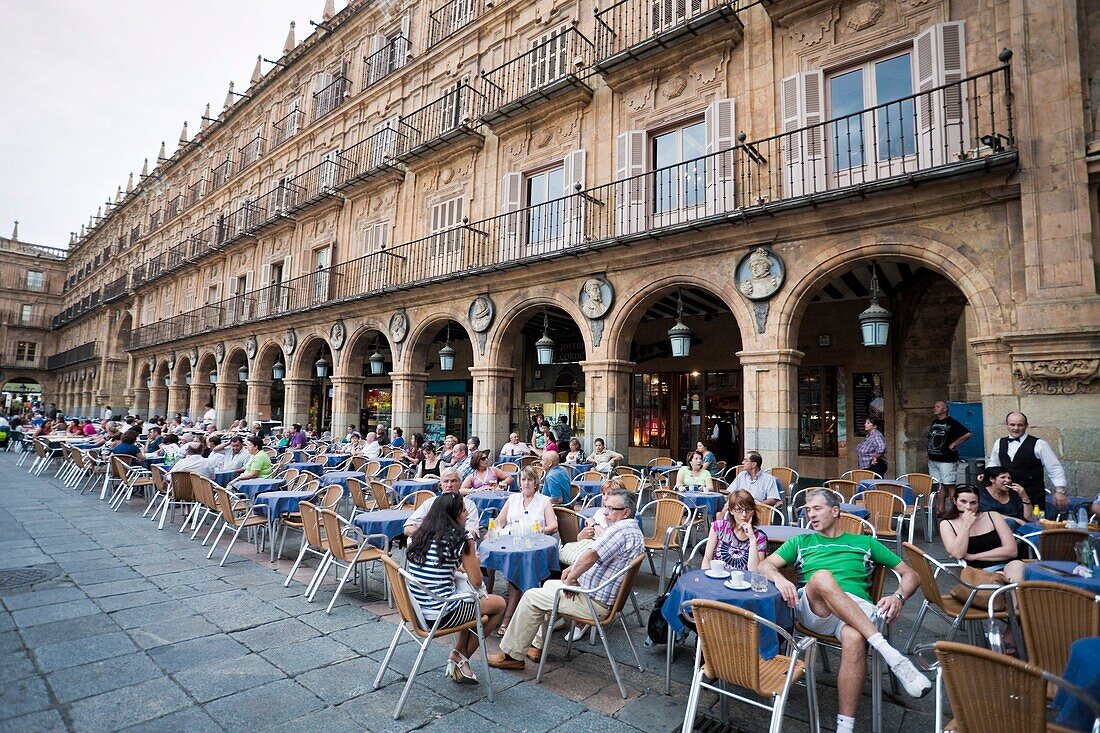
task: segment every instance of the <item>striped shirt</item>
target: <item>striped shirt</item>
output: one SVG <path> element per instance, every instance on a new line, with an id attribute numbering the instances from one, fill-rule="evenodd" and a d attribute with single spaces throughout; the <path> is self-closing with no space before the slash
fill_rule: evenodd
<path id="1" fill-rule="evenodd" d="M 453 594 L 456 588 L 454 574 L 461 561 L 461 552 L 465 542 L 450 552 L 444 551 L 437 540 L 433 540 L 425 554 L 424 563 L 418 564 L 408 560 L 407 571 L 421 584 L 439 596 L 445 598 Z M 420 608 L 425 619 L 435 620 L 445 604 L 428 594 L 418 585 L 410 583 L 409 588 L 411 595 Z"/>

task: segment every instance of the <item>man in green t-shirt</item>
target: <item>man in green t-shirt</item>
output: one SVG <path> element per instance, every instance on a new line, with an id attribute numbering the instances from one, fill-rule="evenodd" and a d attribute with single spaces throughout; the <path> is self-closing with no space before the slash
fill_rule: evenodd
<path id="1" fill-rule="evenodd" d="M 809 492 L 804 510 L 814 534 L 799 535 L 787 541 L 759 566 L 759 571 L 773 582 L 802 625 L 820 635 L 837 637 L 842 653 L 838 678 L 837 733 L 852 733 L 866 671 L 867 645 L 874 647 L 912 697 L 923 697 L 931 688 L 931 682 L 904 655 L 885 640 L 872 619 L 880 615 L 890 624 L 897 618 L 905 601 L 920 586 L 917 574 L 873 537 L 844 533 L 838 523 L 840 511 L 839 499 L 833 492 L 823 489 Z M 876 563 L 892 568 L 901 576 L 898 591 L 873 603 L 869 595 L 870 580 Z M 779 572 L 785 565 L 795 565 L 806 583 L 800 590 Z"/>

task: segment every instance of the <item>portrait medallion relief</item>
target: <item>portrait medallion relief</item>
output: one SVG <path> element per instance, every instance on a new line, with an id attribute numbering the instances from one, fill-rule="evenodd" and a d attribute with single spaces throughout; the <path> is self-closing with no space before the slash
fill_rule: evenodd
<path id="1" fill-rule="evenodd" d="M 394 343 L 400 343 L 405 339 L 408 329 L 408 318 L 406 312 L 402 309 L 393 313 L 390 318 L 388 324 L 388 331 Z"/>
<path id="2" fill-rule="evenodd" d="M 342 320 L 337 320 L 330 329 L 330 342 L 333 349 L 338 351 L 341 350 L 346 340 L 346 329 Z"/>
<path id="3" fill-rule="evenodd" d="M 225 348 L 224 343 L 220 342 L 215 346 L 215 356 L 216 362 L 220 365 L 224 361 L 225 355 Z"/>
<path id="4" fill-rule="evenodd" d="M 471 304 L 468 310 L 468 316 L 469 322 L 475 333 L 485 333 L 491 326 L 495 316 L 495 306 L 489 295 L 478 295 Z"/>
<path id="5" fill-rule="evenodd" d="M 286 355 L 289 356 L 293 354 L 298 342 L 296 332 L 294 328 L 289 328 L 283 338 L 282 343 L 283 350 Z"/>
<path id="6" fill-rule="evenodd" d="M 754 301 L 765 300 L 775 294 L 782 285 L 785 275 L 785 268 L 781 259 L 774 253 L 763 247 L 758 247 L 741 259 L 735 271 L 735 280 L 738 291 L 747 298 Z"/>
<path id="7" fill-rule="evenodd" d="M 581 287 L 578 299 L 580 310 L 587 317 L 594 320 L 604 317 L 613 305 L 614 292 L 610 283 L 602 274 L 587 278 Z"/>
<path id="8" fill-rule="evenodd" d="M 255 336 L 250 336 L 246 341 L 244 346 L 246 355 L 249 360 L 255 359 L 258 349 L 258 344 Z"/>

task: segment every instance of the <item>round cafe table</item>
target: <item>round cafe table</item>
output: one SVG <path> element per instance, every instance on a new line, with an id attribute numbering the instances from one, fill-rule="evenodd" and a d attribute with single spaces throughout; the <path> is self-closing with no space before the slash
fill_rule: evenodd
<path id="1" fill-rule="evenodd" d="M 773 584 L 769 581 L 767 591 L 758 595 L 750 589 L 742 590 L 732 590 L 724 585 L 724 579 L 709 578 L 702 569 L 683 574 L 670 591 L 661 611 L 662 616 L 668 624 L 668 634 L 666 656 L 666 674 L 665 693 L 669 692 L 672 662 L 675 649 L 675 636 L 684 630 L 684 623 L 679 614 L 680 607 L 684 602 L 699 598 L 718 601 L 742 608 L 785 628 L 794 626 L 791 611 Z M 759 628 L 759 652 L 764 659 L 770 659 L 779 653 L 778 640 L 774 630 Z"/>
<path id="2" fill-rule="evenodd" d="M 902 497 L 907 505 L 912 505 L 915 500 L 915 494 L 909 484 L 891 479 L 872 479 L 860 481 L 857 487 L 857 492 L 861 492 L 871 490 L 877 490 L 878 484 L 882 483 L 900 485 L 902 490 Z M 889 490 L 894 487 L 884 487 L 884 490 Z"/>
<path id="3" fill-rule="evenodd" d="M 274 541 L 275 525 L 279 517 L 284 514 L 298 511 L 299 505 L 303 500 L 309 500 L 317 494 L 313 491 L 286 491 L 277 490 L 263 492 L 252 497 L 253 505 L 263 511 L 267 519 L 268 525 L 268 538 L 270 549 L 270 561 L 274 562 L 276 545 Z"/>
<path id="4" fill-rule="evenodd" d="M 511 584 L 524 591 L 541 586 L 542 582 L 548 578 L 552 572 L 560 569 L 558 555 L 559 547 L 558 538 L 542 534 L 532 534 L 518 538 L 518 545 L 514 544 L 514 537 L 508 536 L 481 542 L 479 552 L 482 566 L 503 573 Z"/>
<path id="5" fill-rule="evenodd" d="M 1080 588 L 1095 594 L 1100 594 L 1100 576 L 1095 575 L 1091 578 L 1084 577 L 1070 574 L 1078 564 L 1074 562 L 1064 561 L 1040 561 L 1042 562 L 1026 563 L 1024 571 L 1024 580 L 1039 580 L 1067 584 Z"/>
<path id="6" fill-rule="evenodd" d="M 320 477 L 320 486 L 324 487 L 329 485 L 338 484 L 346 491 L 348 490 L 347 481 L 350 477 L 362 481 L 366 481 L 366 474 L 360 471 L 328 471 Z"/>
<path id="7" fill-rule="evenodd" d="M 316 474 L 317 476 L 321 476 L 324 472 L 325 464 L 318 462 L 292 462 L 287 464 L 287 469 L 296 469 L 301 472 L 306 471 Z"/>
<path id="8" fill-rule="evenodd" d="M 479 513 L 484 514 L 487 510 L 494 509 L 499 512 L 513 493 L 505 490 L 483 490 L 472 493 L 466 496 L 477 506 Z"/>
<path id="9" fill-rule="evenodd" d="M 758 528 L 768 536 L 769 549 L 773 551 L 789 539 L 795 536 L 803 534 L 812 534 L 813 530 L 807 528 L 784 525 L 759 525 Z"/>
<path id="10" fill-rule="evenodd" d="M 260 478 L 238 481 L 233 484 L 233 489 L 240 493 L 244 493 L 248 498 L 253 499 L 259 494 L 265 492 L 274 491 L 280 489 L 285 485 L 285 481 L 281 478 Z"/>
<path id="11" fill-rule="evenodd" d="M 726 502 L 726 496 L 718 492 L 702 491 L 684 491 L 679 493 L 679 498 L 690 508 L 705 508 L 708 513 L 708 517 L 712 518 L 716 516 L 718 512 L 722 510 Z"/>
<path id="12" fill-rule="evenodd" d="M 425 490 L 438 494 L 439 490 L 439 479 L 405 479 L 394 482 L 393 487 L 399 504 L 418 491 Z"/>
<path id="13" fill-rule="evenodd" d="M 376 534 L 386 534 L 391 540 L 402 535 L 405 522 L 413 514 L 412 510 L 391 509 L 359 513 L 351 522 L 367 535 Z"/>
<path id="14" fill-rule="evenodd" d="M 571 483 L 579 488 L 579 496 L 581 496 L 583 501 L 600 494 L 600 488 L 603 482 L 602 480 L 574 480 Z"/>
<path id="15" fill-rule="evenodd" d="M 239 475 L 239 471 L 220 471 L 215 473 L 214 478 L 215 483 L 222 487 L 226 487 L 229 483 Z"/>

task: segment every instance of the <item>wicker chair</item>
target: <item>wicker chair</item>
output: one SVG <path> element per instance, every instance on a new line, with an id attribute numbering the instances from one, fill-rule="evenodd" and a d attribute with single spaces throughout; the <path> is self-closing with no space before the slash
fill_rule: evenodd
<path id="1" fill-rule="evenodd" d="M 436 495 L 433 491 L 427 490 L 419 490 L 409 495 L 402 502 L 403 505 L 407 505 L 414 510 L 418 508 L 427 501 L 433 499 Z"/>
<path id="2" fill-rule="evenodd" d="M 858 491 L 858 482 L 845 479 L 831 479 L 824 482 L 825 487 L 837 492 L 843 497 L 843 501 L 847 503 L 851 503 L 853 498 Z"/>
<path id="3" fill-rule="evenodd" d="M 779 484 L 782 498 L 790 497 L 796 489 L 799 479 L 799 473 L 792 468 L 780 466 L 770 468 L 765 471 L 775 477 Z"/>
<path id="4" fill-rule="evenodd" d="M 908 484 L 914 493 L 919 497 L 920 503 L 924 503 L 924 534 L 926 541 L 931 541 L 935 528 L 935 500 L 938 492 L 934 491 L 935 481 L 931 475 L 924 473 L 910 473 L 898 477 L 896 482 Z"/>
<path id="5" fill-rule="evenodd" d="M 553 507 L 558 525 L 558 533 L 561 543 L 565 544 L 577 541 L 577 536 L 583 523 L 580 516 L 574 511 L 565 507 L 559 506 Z"/>
<path id="6" fill-rule="evenodd" d="M 344 488 L 338 484 L 332 484 L 321 490 L 318 482 L 315 478 L 310 484 L 315 484 L 313 502 L 318 509 L 335 509 L 344 498 Z M 305 540 L 303 518 L 300 512 L 289 512 L 281 516 L 282 532 L 276 556 L 281 558 L 285 543 L 287 531 L 292 529 L 303 533 L 303 544 Z"/>
<path id="7" fill-rule="evenodd" d="M 1075 562 L 1077 558 L 1075 547 L 1078 542 L 1088 540 L 1090 534 L 1085 530 L 1055 528 L 1042 531 L 1038 537 L 1038 545 L 1043 559 L 1047 561 L 1062 561 Z"/>
<path id="8" fill-rule="evenodd" d="M 373 496 L 370 493 L 369 485 L 366 481 L 353 477 L 349 477 L 346 481 L 347 486 L 352 502 L 352 513 L 350 519 L 354 520 L 359 513 L 369 511 L 376 508 Z"/>
<path id="9" fill-rule="evenodd" d="M 787 524 L 788 520 L 782 510 L 775 506 L 763 503 L 756 503 L 756 511 L 757 523 L 760 525 L 783 525 Z"/>
<path id="10" fill-rule="evenodd" d="M 682 729 L 683 733 L 692 731 L 702 688 L 771 711 L 769 733 L 779 733 L 783 728 L 784 711 L 792 686 L 805 676 L 810 730 L 815 733 L 819 730 L 818 710 L 814 674 L 816 640 L 806 636 L 797 642 L 781 627 L 746 610 L 725 603 L 696 598 L 681 605 L 681 614 L 691 614 L 698 634 L 693 674 Z M 779 655 L 767 660 L 762 659 L 759 652 L 760 627 L 773 630 L 791 651 L 790 656 Z M 748 690 L 768 701 L 771 705 L 746 697 L 730 690 L 730 685 Z M 706 682 L 705 678 L 717 680 L 720 684 L 716 685 Z"/>
<path id="11" fill-rule="evenodd" d="M 214 486 L 213 490 L 215 501 L 218 507 L 222 523 L 221 528 L 206 557 L 210 559 L 222 537 L 227 529 L 233 529 L 232 537 L 218 566 L 223 566 L 240 534 L 243 530 L 252 528 L 259 531 L 261 539 L 268 528 L 268 521 L 265 515 L 255 513 L 255 508 L 249 499 L 242 497 L 235 498 L 224 489 Z M 257 544 L 257 552 L 262 551 L 262 538 Z"/>
<path id="12" fill-rule="evenodd" d="M 299 505 L 304 539 L 297 558 L 284 582 L 283 586 L 287 588 L 307 554 L 311 554 L 322 559 L 306 587 L 305 595 L 309 596 L 322 577 L 321 570 L 325 563 L 328 551 L 325 543 L 323 530 L 321 526 L 320 511 L 312 502 L 302 501 Z"/>
<path id="13" fill-rule="evenodd" d="M 510 460 L 505 462 L 501 463 L 496 466 L 502 471 L 509 473 L 518 473 L 520 469 L 519 464 Z"/>
<path id="14" fill-rule="evenodd" d="M 1016 604 L 1028 662 L 1046 670 L 1064 670 L 1068 661 L 1070 645 L 1078 639 L 1100 635 L 1100 596 L 1068 584 L 1039 581 L 1024 581 L 1016 586 Z"/>
<path id="15" fill-rule="evenodd" d="M 328 553 L 317 572 L 321 579 L 330 567 L 334 565 L 345 570 L 326 609 L 326 614 L 330 612 L 348 579 L 361 563 L 373 562 L 386 557 L 385 551 L 378 548 L 386 546 L 389 539 L 385 534 L 364 535 L 360 529 L 329 509 L 319 509 L 325 544 Z M 307 602 L 311 602 L 319 589 L 322 581 L 318 579 L 312 591 L 307 597 Z M 365 593 L 365 575 L 362 587 Z"/>
<path id="16" fill-rule="evenodd" d="M 839 524 L 843 532 L 859 535 L 864 534 L 870 535 L 877 538 L 877 532 L 873 524 L 867 520 L 850 513 L 841 512 L 838 519 Z"/>
<path id="17" fill-rule="evenodd" d="M 380 510 L 392 508 L 391 496 L 393 495 L 393 489 L 380 481 L 373 480 L 369 482 L 370 492 L 374 502 L 375 508 Z"/>
<path id="18" fill-rule="evenodd" d="M 1066 731 L 1070 730 L 1047 721 L 1047 685 L 1061 687 L 1085 703 L 1096 717 L 1100 717 L 1100 704 L 1090 693 L 1035 665 L 981 648 L 947 641 L 935 643 L 935 654 L 938 661 L 936 730 L 1011 733 L 1038 733 L 1042 731 Z M 942 684 L 955 718 L 944 726 L 942 722 L 942 697 L 939 693 Z"/>
<path id="19" fill-rule="evenodd" d="M 853 497 L 855 503 L 859 503 L 870 512 L 869 520 L 875 528 L 879 540 L 888 540 L 894 542 L 900 553 L 901 537 L 900 527 L 905 508 L 905 500 L 892 492 L 869 490 L 858 494 Z M 912 528 L 910 525 L 910 535 L 908 539 L 912 541 Z"/>
<path id="20" fill-rule="evenodd" d="M 400 479 L 404 473 L 404 466 L 399 463 L 395 463 L 388 466 L 381 471 L 381 476 L 380 480 L 387 484 L 391 484 Z"/>
<path id="21" fill-rule="evenodd" d="M 668 552 L 675 551 L 678 561 L 682 560 L 693 514 L 689 508 L 679 499 L 658 498 L 646 505 L 638 512 L 639 516 L 644 515 L 648 509 L 653 508 L 654 517 L 652 533 L 644 539 L 644 551 L 654 575 L 658 577 L 659 590 L 665 574 Z M 653 552 L 662 551 L 662 568 L 660 574 L 657 573 L 653 559 Z"/>

